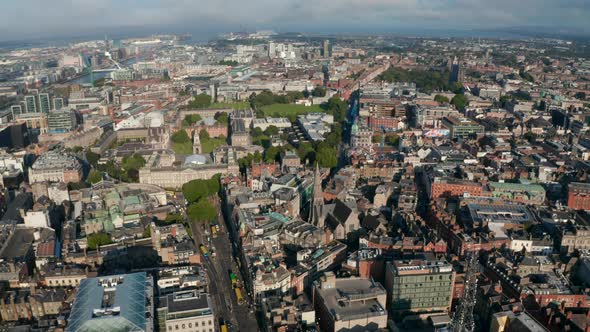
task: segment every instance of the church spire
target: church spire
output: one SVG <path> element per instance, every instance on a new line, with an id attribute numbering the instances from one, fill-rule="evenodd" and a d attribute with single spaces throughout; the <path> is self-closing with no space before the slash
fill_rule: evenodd
<path id="1" fill-rule="evenodd" d="M 310 209 L 309 222 L 319 227 L 323 226 L 322 214 L 322 210 L 324 203 L 322 187 L 322 180 L 319 165 L 316 161 L 316 167 L 314 173 L 314 180 L 312 198 Z"/>

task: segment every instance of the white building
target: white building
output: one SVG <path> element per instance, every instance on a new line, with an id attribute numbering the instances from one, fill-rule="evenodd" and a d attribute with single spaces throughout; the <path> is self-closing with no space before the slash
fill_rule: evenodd
<path id="1" fill-rule="evenodd" d="M 214 315 L 210 297 L 208 294 L 199 292 L 198 290 L 186 290 L 160 297 L 159 304 L 157 311 L 160 332 L 161 331 L 210 332 L 215 330 Z"/>
<path id="2" fill-rule="evenodd" d="M 21 216 L 24 220 L 25 226 L 32 228 L 50 228 L 50 222 L 49 213 L 46 209 L 45 211 L 21 211 Z"/>

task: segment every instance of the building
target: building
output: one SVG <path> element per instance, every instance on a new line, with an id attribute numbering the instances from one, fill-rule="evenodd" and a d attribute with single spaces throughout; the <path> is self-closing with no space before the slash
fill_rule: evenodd
<path id="1" fill-rule="evenodd" d="M 551 331 L 542 324 L 526 312 L 501 311 L 493 314 L 491 321 L 490 332 L 546 332 Z"/>
<path id="2" fill-rule="evenodd" d="M 15 149 L 22 149 L 26 147 L 31 144 L 31 139 L 29 135 L 27 123 L 23 122 L 17 122 L 0 127 L 0 148 Z"/>
<path id="3" fill-rule="evenodd" d="M 569 184 L 568 189 L 568 207 L 578 210 L 590 210 L 590 183 L 585 183 L 575 182 Z"/>
<path id="4" fill-rule="evenodd" d="M 311 141 L 322 141 L 325 139 L 324 135 L 331 132 L 331 125 L 334 121 L 333 115 L 322 113 L 309 113 L 307 114 L 298 116 L 297 122 L 299 126 L 304 133 L 306 138 Z"/>
<path id="5" fill-rule="evenodd" d="M 236 164 L 206 164 L 202 165 L 194 164 L 177 167 L 173 166 L 167 167 L 145 167 L 139 170 L 139 183 L 156 185 L 165 188 L 181 188 L 183 184 L 198 179 L 209 179 L 218 174 L 239 174 L 239 166 Z"/>
<path id="6" fill-rule="evenodd" d="M 267 118 L 254 119 L 253 122 L 253 128 L 259 128 L 263 131 L 265 131 L 268 127 L 273 126 L 279 129 L 291 128 L 291 123 L 288 118 L 281 117 L 275 118 L 269 117 L 265 117 Z"/>
<path id="7" fill-rule="evenodd" d="M 47 114 L 48 133 L 63 133 L 71 131 L 76 128 L 76 120 L 75 113 L 68 109 L 63 109 L 59 110 L 52 111 Z"/>
<path id="8" fill-rule="evenodd" d="M 49 113 L 50 109 L 51 111 L 51 106 L 50 97 L 48 93 L 43 93 L 38 95 L 39 103 L 39 111 L 42 113 Z"/>
<path id="9" fill-rule="evenodd" d="M 62 109 L 65 105 L 64 100 L 63 98 L 57 98 L 57 97 L 53 99 L 53 109 L 56 110 Z"/>
<path id="10" fill-rule="evenodd" d="M 81 281 L 68 321 L 67 331 L 83 331 L 88 332 L 97 331 L 153 331 L 154 300 L 153 295 L 153 280 L 144 272 L 93 278 L 88 278 Z"/>
<path id="11" fill-rule="evenodd" d="M 24 97 L 25 103 L 25 109 L 27 113 L 37 113 L 38 111 L 37 107 L 36 98 L 34 95 L 28 95 Z"/>
<path id="12" fill-rule="evenodd" d="M 353 148 L 370 148 L 372 145 L 373 129 L 363 126 L 359 126 L 355 123 L 352 127 L 351 132 L 351 144 Z"/>
<path id="13" fill-rule="evenodd" d="M 321 55 L 325 58 L 331 58 L 332 56 L 332 45 L 330 41 L 331 40 L 323 40 L 322 43 Z"/>
<path id="14" fill-rule="evenodd" d="M 388 293 L 389 310 L 398 317 L 413 313 L 439 313 L 448 310 L 451 306 L 455 274 L 451 264 L 443 260 L 421 258 L 412 260 L 396 260 L 392 262 L 388 262 L 386 268 L 386 279 L 385 283 Z"/>
<path id="15" fill-rule="evenodd" d="M 463 138 L 484 133 L 484 127 L 466 118 L 460 118 L 452 116 L 448 116 L 443 118 L 442 125 L 448 129 L 449 129 L 451 138 Z"/>
<path id="16" fill-rule="evenodd" d="M 490 182 L 488 185 L 493 197 L 500 198 L 504 200 L 516 202 L 525 204 L 540 205 L 544 203 L 546 194 L 545 190 L 541 185 L 535 184 L 502 183 L 500 182 Z"/>
<path id="17" fill-rule="evenodd" d="M 231 124 L 231 146 L 247 146 L 252 144 L 252 140 L 247 126 L 246 125 L 246 121 L 242 119 L 232 119 Z"/>
<path id="18" fill-rule="evenodd" d="M 193 290 L 180 291 L 160 297 L 157 312 L 159 331 L 211 332 L 215 331 L 215 318 L 212 306 L 211 300 L 208 294 L 192 289 Z"/>
<path id="19" fill-rule="evenodd" d="M 321 331 L 331 332 L 355 330 L 370 331 L 376 331 L 387 327 L 386 292 L 381 284 L 370 279 L 353 278 L 337 279 L 332 272 L 326 272 L 314 286 L 314 305 L 316 312 L 316 317 L 321 317 L 319 322 Z"/>
<path id="20" fill-rule="evenodd" d="M 53 150 L 44 153 L 35 161 L 29 170 L 29 183 L 42 182 L 62 182 L 66 183 L 73 182 L 80 182 L 82 178 L 82 168 L 80 163 L 74 156 L 58 151 Z"/>
<path id="21" fill-rule="evenodd" d="M 463 180 L 447 177 L 438 177 L 433 180 L 431 187 L 431 199 L 436 199 L 442 197 L 458 197 L 463 196 L 466 192 L 472 196 L 481 196 L 483 192 L 483 187 L 481 184 L 469 181 Z"/>

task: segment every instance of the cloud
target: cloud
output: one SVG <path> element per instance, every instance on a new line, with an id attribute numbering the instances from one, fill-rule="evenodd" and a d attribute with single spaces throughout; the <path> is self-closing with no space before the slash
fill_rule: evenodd
<path id="1" fill-rule="evenodd" d="M 590 18 L 590 7 L 587 0 L 376 0 L 194 0 L 20 0 L 3 2 L 3 18 L 0 22 L 0 39 L 16 39 L 36 36 L 43 37 L 54 34 L 63 35 L 73 35 L 108 29 L 175 27 L 183 27 L 187 30 L 197 29 L 225 31 L 241 26 L 246 26 L 251 29 L 262 28 L 310 30 L 323 30 L 367 31 L 374 28 L 385 29 L 459 29 L 492 28 L 511 26 L 549 26 L 585 29 Z"/>

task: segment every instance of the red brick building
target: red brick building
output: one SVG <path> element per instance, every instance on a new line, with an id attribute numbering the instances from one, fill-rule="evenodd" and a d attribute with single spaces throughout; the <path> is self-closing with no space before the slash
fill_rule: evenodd
<path id="1" fill-rule="evenodd" d="M 570 183 L 568 187 L 568 207 L 578 210 L 590 210 L 590 183 Z"/>
<path id="2" fill-rule="evenodd" d="M 448 178 L 435 178 L 431 185 L 431 199 L 436 199 L 442 197 L 458 197 L 463 196 L 466 192 L 472 196 L 482 196 L 484 190 L 482 185 L 474 182 L 456 179 Z"/>
<path id="3" fill-rule="evenodd" d="M 399 122 L 398 118 L 388 117 L 369 117 L 368 120 L 368 124 L 370 128 L 374 131 L 375 131 L 383 129 L 397 129 L 398 127 Z"/>

